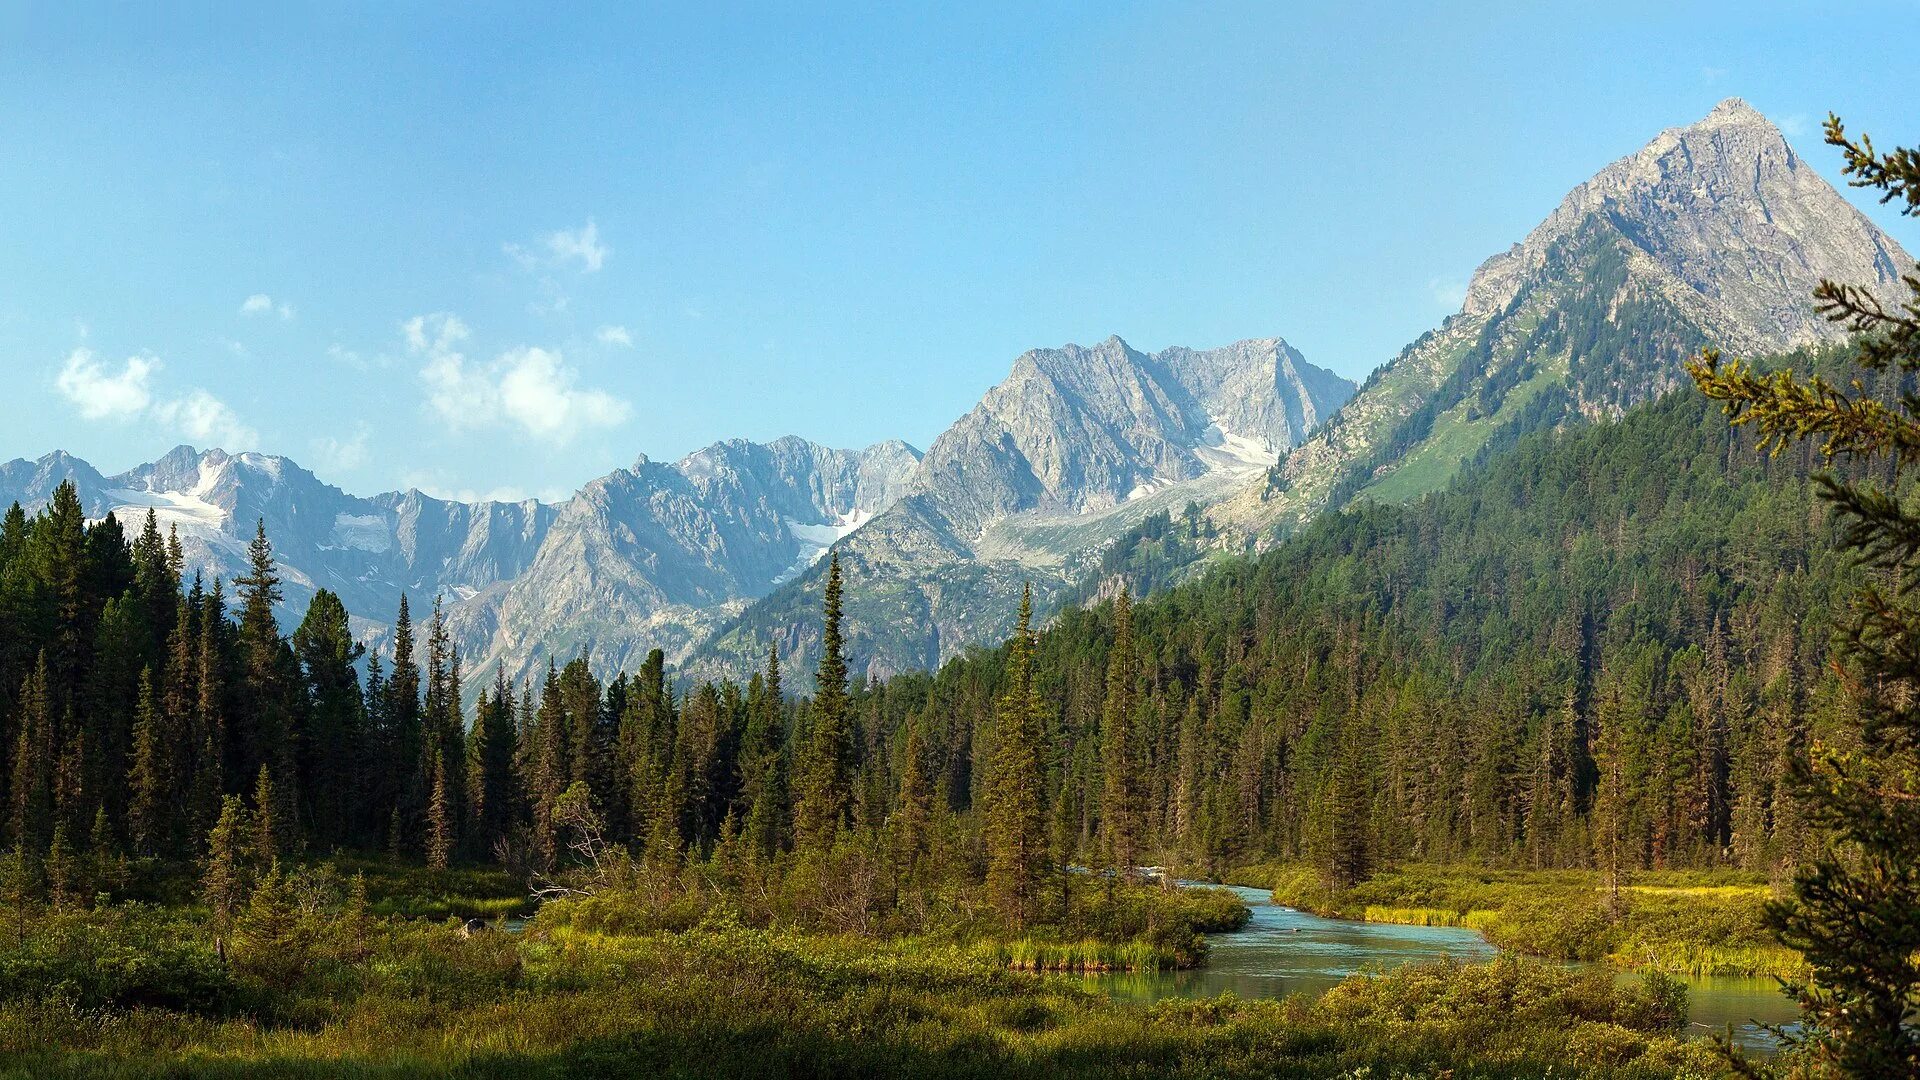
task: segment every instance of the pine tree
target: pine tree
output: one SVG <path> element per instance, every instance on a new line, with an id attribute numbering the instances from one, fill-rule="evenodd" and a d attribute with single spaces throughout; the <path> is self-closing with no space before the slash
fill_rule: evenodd
<path id="1" fill-rule="evenodd" d="M 1100 810 L 1100 827 L 1110 866 L 1120 875 L 1131 877 L 1135 873 L 1140 841 L 1142 796 L 1139 759 L 1134 730 L 1135 694 L 1135 663 L 1131 595 L 1123 585 L 1113 604 L 1114 624 L 1101 725 L 1103 783 Z"/>
<path id="2" fill-rule="evenodd" d="M 397 813 L 403 826 L 419 822 L 426 793 L 418 779 L 424 752 L 420 686 L 422 680 L 415 656 L 413 627 L 407 595 L 402 594 L 395 623 L 393 656 L 385 688 L 384 714 L 386 759 L 378 801 L 382 809 Z M 403 840 L 397 833 L 389 838 L 395 847 L 404 844 Z"/>
<path id="3" fill-rule="evenodd" d="M 1920 1077 L 1920 880 L 1920 612 L 1912 592 L 1920 583 L 1920 517 L 1899 494 L 1863 482 L 1821 478 L 1821 492 L 1843 524 L 1843 544 L 1870 572 L 1840 649 L 1860 721 L 1857 746 L 1818 744 L 1794 762 L 1795 793 L 1814 823 L 1831 831 L 1834 843 L 1797 874 L 1791 900 L 1774 908 L 1771 916 L 1784 941 L 1805 955 L 1812 976 L 1797 988 L 1808 1026 L 1794 1041 L 1808 1044 L 1819 1068 L 1848 1077 Z M 1783 369 L 1767 375 L 1708 349 L 1688 370 L 1706 397 L 1722 403 L 1734 424 L 1757 427 L 1762 448 L 1777 454 L 1790 440 L 1820 438 L 1825 456 L 1885 463 L 1892 477 L 1910 476 L 1920 441 L 1920 400 L 1904 392 L 1892 408 L 1869 394 L 1862 385 L 1877 373 L 1920 371 L 1920 267 L 1903 279 L 1909 295 L 1891 305 L 1856 286 L 1823 280 L 1814 294 L 1821 313 L 1858 334 L 1853 354 L 1862 378 L 1845 387 Z M 1904 199 L 1903 213 L 1920 216 L 1920 155 L 1909 149 L 1880 156 L 1866 138 L 1853 143 L 1837 117 L 1828 117 L 1825 141 L 1842 149 L 1852 184 L 1881 189 L 1884 200 Z"/>
<path id="4" fill-rule="evenodd" d="M 892 834 L 897 872 L 902 879 L 913 881 L 929 850 L 932 808 L 932 777 L 928 769 L 924 721 L 917 715 L 910 719 L 902 754 L 900 790 L 889 826 Z"/>
<path id="5" fill-rule="evenodd" d="M 95 893 L 112 895 L 124 891 L 130 881 L 130 868 L 104 807 L 97 807 L 89 837 L 88 860 L 88 874 Z"/>
<path id="6" fill-rule="evenodd" d="M 240 652 L 241 729 L 235 732 L 241 775 L 248 775 L 264 767 L 271 768 L 275 778 L 273 793 L 278 803 L 270 811 L 283 838 L 290 836 L 296 820 L 296 793 L 293 703 L 292 656 L 279 630 L 275 612 L 284 595 L 263 520 L 256 523 L 256 534 L 248 549 L 249 573 L 235 580 L 242 606 L 237 640 Z"/>
<path id="7" fill-rule="evenodd" d="M 443 871 L 448 866 L 456 835 L 453 817 L 453 801 L 448 789 L 447 774 L 439 748 L 434 748 L 430 765 L 432 780 L 428 812 L 427 859 L 429 868 Z"/>
<path id="8" fill-rule="evenodd" d="M 0 855 L 0 906 L 4 906 L 11 923 L 12 937 L 16 949 L 23 949 L 38 910 L 41 893 L 40 869 L 38 860 L 27 850 L 16 847 Z"/>
<path id="9" fill-rule="evenodd" d="M 306 704 L 299 739 L 299 787 L 304 799 L 302 819 L 323 848 L 346 844 L 361 813 L 360 800 L 363 787 L 360 766 L 367 755 L 364 704 L 355 665 L 366 650 L 353 636 L 346 606 L 336 594 L 324 589 L 317 591 L 293 636 L 292 645 L 303 678 Z"/>
<path id="10" fill-rule="evenodd" d="M 313 934 L 303 929 L 292 883 L 276 865 L 266 871 L 232 920 L 233 960 L 236 971 L 246 979 L 283 992 L 297 987 L 307 974 L 313 950 Z"/>
<path id="11" fill-rule="evenodd" d="M 1032 600 L 1030 586 L 1024 589 L 1015 634 L 1009 646 L 1006 689 L 999 703 L 995 727 L 987 812 L 987 890 L 1013 927 L 1026 927 L 1036 916 L 1046 864 L 1042 707 L 1034 682 L 1033 663 Z"/>
<path id="12" fill-rule="evenodd" d="M 823 633 L 803 776 L 795 807 L 795 847 L 814 854 L 831 849 L 838 831 L 847 819 L 851 804 L 852 730 L 845 650 L 842 627 L 842 575 L 837 552 L 831 555 L 823 601 Z"/>
<path id="13" fill-rule="evenodd" d="M 216 950 L 223 963 L 227 957 L 227 942 L 232 930 L 234 918 L 245 898 L 246 888 L 242 849 L 246 827 L 246 812 L 238 796 L 228 795 L 222 799 L 220 816 L 207 838 L 207 852 L 203 864 L 200 895 L 210 912 L 210 926 L 214 932 Z"/>
<path id="14" fill-rule="evenodd" d="M 54 746 L 47 699 L 48 667 L 44 651 L 21 688 L 17 732 L 12 756 L 10 836 L 16 847 L 35 854 L 45 851 L 54 823 Z"/>
<path id="15" fill-rule="evenodd" d="M 48 901 L 55 910 L 63 910 L 79 905 L 86 894 L 79 861 L 67 836 L 67 827 L 63 821 L 54 826 L 45 862 Z"/>
<path id="16" fill-rule="evenodd" d="M 252 859 L 262 867 L 275 865 L 286 848 L 284 819 L 279 816 L 280 799 L 269 766 L 262 764 L 259 769 L 253 796 L 254 808 L 251 818 L 252 830 L 250 839 Z"/>
<path id="17" fill-rule="evenodd" d="M 163 721 L 154 699 L 151 668 L 142 672 L 133 734 L 133 758 L 127 782 L 130 790 L 127 817 L 129 833 L 135 850 L 142 854 L 157 854 L 163 847 L 172 830 L 171 816 L 178 803 L 168 766 L 169 748 L 161 743 Z"/>
<path id="18" fill-rule="evenodd" d="M 752 716 L 742 744 L 741 756 L 748 807 L 744 834 L 746 847 L 761 861 L 769 861 L 783 848 L 787 809 L 788 787 L 786 714 L 777 649 L 769 647 L 766 673 L 757 695 L 750 695 Z"/>
<path id="19" fill-rule="evenodd" d="M 514 698 L 505 677 L 504 666 L 496 669 L 496 683 L 490 696 L 483 693 L 468 746 L 469 805 L 468 820 L 473 837 L 469 849 L 482 856 L 491 854 L 506 837 L 518 811 L 514 764 L 518 753 L 514 714 Z"/>

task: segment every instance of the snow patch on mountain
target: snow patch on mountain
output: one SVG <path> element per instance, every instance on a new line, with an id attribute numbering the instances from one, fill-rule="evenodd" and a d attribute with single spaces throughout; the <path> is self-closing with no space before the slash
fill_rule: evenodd
<path id="1" fill-rule="evenodd" d="M 1210 471 L 1250 471 L 1270 468 L 1278 462 L 1278 453 L 1264 440 L 1237 435 L 1214 416 L 1210 425 L 1201 435 L 1201 445 L 1194 448 L 1194 456 Z"/>
<path id="2" fill-rule="evenodd" d="M 111 512 L 120 519 L 122 526 L 137 530 L 143 525 L 147 510 L 152 510 L 163 533 L 170 526 L 176 526 L 183 532 L 211 539 L 222 534 L 222 530 L 229 517 L 228 512 L 193 493 L 144 491 L 131 489 L 110 489 L 104 494 L 115 504 Z"/>
<path id="3" fill-rule="evenodd" d="M 872 519 L 873 514 L 865 509 L 856 509 L 850 513 L 837 516 L 834 521 L 822 524 L 805 524 L 786 518 L 786 524 L 790 533 L 801 546 L 794 562 L 772 580 L 775 585 L 782 584 L 800 575 L 823 557 L 832 544 L 856 531 Z"/>
<path id="4" fill-rule="evenodd" d="M 392 545 L 392 538 L 386 519 L 379 514 L 359 515 L 342 512 L 336 514 L 331 537 L 334 546 L 378 553 L 386 552 Z"/>

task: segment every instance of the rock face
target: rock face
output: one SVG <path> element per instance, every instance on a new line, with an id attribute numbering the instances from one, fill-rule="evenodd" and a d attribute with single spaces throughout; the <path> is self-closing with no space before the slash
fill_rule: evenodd
<path id="1" fill-rule="evenodd" d="M 1706 343 L 1753 356 L 1836 339 L 1844 332 L 1812 311 L 1811 293 L 1822 277 L 1851 282 L 1888 294 L 1911 258 L 1802 160 L 1766 118 L 1738 99 L 1728 99 L 1697 123 L 1663 132 L 1639 152 L 1615 162 L 1578 187 L 1520 243 L 1486 261 L 1474 275 L 1462 309 L 1377 371 L 1337 418 L 1289 456 L 1272 475 L 1224 503 L 1216 515 L 1235 539 L 1266 543 L 1313 514 L 1357 496 L 1399 500 L 1439 488 L 1472 456 L 1524 433 L 1574 418 L 1606 416 L 1673 387 L 1683 378 L 1680 363 Z"/>
<path id="2" fill-rule="evenodd" d="M 500 661 L 514 678 L 584 653 L 604 672 L 633 667 L 655 646 L 676 658 L 716 622 L 803 572 L 834 542 L 898 500 L 921 457 L 911 446 L 893 439 L 859 451 L 837 450 L 789 437 L 764 445 L 737 440 L 715 444 L 671 465 L 644 460 L 594 481 L 557 509 L 553 525 L 523 574 L 453 608 L 451 619 L 465 655 L 485 670 Z"/>
<path id="3" fill-rule="evenodd" d="M 1311 365 L 1281 339 L 1251 340 L 1212 350 L 1177 348 L 1145 354 L 1114 336 L 1096 345 L 1032 350 L 1015 359 L 1010 375 L 933 443 L 897 504 L 839 546 L 849 583 L 845 602 L 854 657 L 873 675 L 937 664 L 971 645 L 998 641 L 1012 621 L 1021 584 L 1031 582 L 1042 599 L 1071 580 L 1076 567 L 1134 522 L 1157 510 L 1213 501 L 1262 472 L 1347 400 L 1353 384 Z M 808 671 L 818 637 L 818 571 L 750 607 L 695 652 L 687 669 L 694 677 L 740 671 L 757 662 L 774 642 L 793 671 Z"/>
<path id="4" fill-rule="evenodd" d="M 828 546 L 891 504 L 904 492 L 920 456 L 904 443 L 889 440 L 863 451 L 835 450 L 787 437 L 765 446 L 738 440 L 715 444 L 671 466 L 645 461 L 600 478 L 563 503 L 448 502 L 413 491 L 361 498 L 345 494 L 284 457 L 179 447 L 156 461 L 109 478 L 65 452 L 0 464 L 0 502 L 40 509 L 61 482 L 72 479 L 91 518 L 115 514 L 129 530 L 140 528 L 150 508 L 162 529 L 177 530 L 191 570 L 230 580 L 243 572 L 256 521 L 264 521 L 284 580 L 283 629 L 292 630 L 318 589 L 332 589 L 348 605 L 358 635 L 380 646 L 404 592 L 422 617 L 435 595 L 442 598 L 469 671 L 503 660 L 511 678 L 585 650 L 606 671 L 657 645 L 678 653 L 713 623 L 806 570 Z"/>
<path id="5" fill-rule="evenodd" d="M 1577 188 L 1522 242 L 1479 267 L 1461 310 L 1376 371 L 1358 391 L 1275 338 L 1146 354 L 1118 339 L 1032 351 L 922 455 L 897 440 L 850 452 L 795 439 L 720 442 L 671 465 L 644 460 L 594 481 L 564 503 L 448 503 L 413 491 L 357 499 L 281 457 L 183 448 L 113 478 L 64 453 L 0 464 L 0 499 L 36 507 L 69 478 L 93 517 L 118 514 L 136 529 L 149 508 L 180 532 L 193 565 L 228 579 L 240 572 L 256 518 L 265 520 L 285 574 L 289 628 L 318 587 L 339 592 L 364 636 L 378 641 L 404 590 L 422 605 L 441 594 L 470 671 L 506 663 L 510 677 L 586 652 L 602 672 L 633 666 L 647 648 L 662 647 L 693 678 L 757 668 L 771 642 L 791 670 L 808 672 L 817 646 L 821 555 L 835 545 L 846 563 L 848 631 L 857 668 L 873 675 L 936 664 L 969 646 L 1003 639 L 1027 581 L 1044 601 L 1086 572 L 1104 546 L 1152 513 L 1207 506 L 1228 544 L 1268 543 L 1317 512 L 1359 497 L 1399 500 L 1444 486 L 1465 461 L 1535 429 L 1615 413 L 1677 384 L 1682 360 L 1708 342 L 1752 355 L 1835 339 L 1841 331 L 1811 312 L 1810 291 L 1824 277 L 1889 291 L 1911 259 L 1799 159 L 1777 130 L 1743 102 L 1728 100 L 1697 124 L 1670 130 Z"/>
<path id="6" fill-rule="evenodd" d="M 176 530 L 192 570 L 230 579 L 245 571 L 246 549 L 257 523 L 263 521 L 275 546 L 287 596 L 279 617 L 289 631 L 302 615 L 315 590 L 327 588 L 342 596 L 363 636 L 377 637 L 396 611 L 400 594 L 469 596 L 524 571 L 555 516 L 553 508 L 536 502 L 460 504 L 434 499 L 415 492 L 359 499 L 323 482 L 287 458 L 255 453 L 233 455 L 218 449 L 202 451 L 183 444 L 154 462 L 108 478 L 73 456 L 58 451 L 35 462 L 15 461 L 0 466 L 0 504 L 16 501 L 31 510 L 43 506 L 61 480 L 73 479 L 87 514 L 96 519 L 113 513 L 129 531 L 140 529 L 150 508 L 162 530 Z"/>

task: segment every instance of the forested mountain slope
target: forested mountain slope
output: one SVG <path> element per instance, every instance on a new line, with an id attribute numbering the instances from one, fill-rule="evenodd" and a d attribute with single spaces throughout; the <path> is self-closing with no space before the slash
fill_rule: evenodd
<path id="1" fill-rule="evenodd" d="M 1617 798 L 1628 857 L 1636 865 L 1721 864 L 1769 868 L 1790 860 L 1805 839 L 1781 781 L 1785 753 L 1844 707 L 1821 661 L 1848 577 L 1808 478 L 1819 463 L 1803 453 L 1764 458 L 1695 393 L 1684 390 L 1597 426 L 1531 436 L 1464 475 L 1446 491 L 1399 506 L 1368 502 L 1326 516 L 1257 560 L 1235 560 L 1130 612 L 1138 671 L 1129 723 L 1147 830 L 1159 846 L 1219 863 L 1320 851 L 1344 829 L 1379 855 L 1559 866 L 1590 862 L 1595 805 Z M 1110 753 L 1102 744 L 1115 613 L 1111 605 L 1066 613 L 1040 640 L 1037 665 L 1052 732 L 1056 826 L 1081 839 L 1096 835 Z M 891 681 L 880 692 L 889 738 L 927 701 L 932 743 L 959 800 L 991 743 L 1000 654 L 979 654 L 943 668 L 930 689 L 920 677 Z"/>

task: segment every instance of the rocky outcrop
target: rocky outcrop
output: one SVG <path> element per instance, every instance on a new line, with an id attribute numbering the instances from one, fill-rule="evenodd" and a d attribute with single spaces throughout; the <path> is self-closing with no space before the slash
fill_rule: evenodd
<path id="1" fill-rule="evenodd" d="M 1576 188 L 1520 243 L 1486 261 L 1474 275 L 1461 310 L 1376 371 L 1335 419 L 1276 468 L 1215 511 L 1229 543 L 1267 543 L 1317 512 L 1356 496 L 1399 499 L 1435 490 L 1484 447 L 1572 418 L 1608 416 L 1679 384 L 1682 361 L 1706 343 L 1751 356 L 1837 339 L 1845 331 L 1814 312 L 1810 294 L 1823 277 L 1890 291 L 1912 259 L 1799 157 L 1774 125 L 1739 99 L 1728 99 L 1697 123 L 1664 131 L 1641 150 L 1610 165 Z"/>

